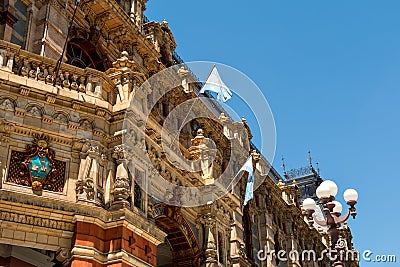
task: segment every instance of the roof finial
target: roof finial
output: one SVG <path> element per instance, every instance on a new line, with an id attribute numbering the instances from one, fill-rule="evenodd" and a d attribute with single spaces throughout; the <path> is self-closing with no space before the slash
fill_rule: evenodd
<path id="1" fill-rule="evenodd" d="M 309 149 L 308 153 L 308 157 L 310 166 L 310 168 L 313 168 L 312 160 L 313 160 L 311 156 L 311 152 Z"/>
<path id="2" fill-rule="evenodd" d="M 320 174 L 319 162 L 317 161 L 316 163 L 317 167 L 317 172 L 319 176 Z"/>

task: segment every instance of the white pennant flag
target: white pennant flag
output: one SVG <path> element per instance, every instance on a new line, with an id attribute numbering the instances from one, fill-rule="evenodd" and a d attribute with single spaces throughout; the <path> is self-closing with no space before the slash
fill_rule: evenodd
<path id="1" fill-rule="evenodd" d="M 217 66 L 214 66 L 209 76 L 204 85 L 200 91 L 200 94 L 205 92 L 206 91 L 211 91 L 217 93 L 217 99 L 222 102 L 226 102 L 228 100 L 232 97 L 232 93 L 222 80 L 220 76 L 216 67 Z"/>
<path id="2" fill-rule="evenodd" d="M 243 166 L 239 171 L 239 174 L 241 171 L 245 171 L 249 173 L 248 178 L 246 186 L 245 197 L 244 201 L 243 206 L 247 205 L 248 201 L 254 198 L 254 193 L 253 191 L 254 183 L 253 166 L 252 157 L 251 155 Z"/>

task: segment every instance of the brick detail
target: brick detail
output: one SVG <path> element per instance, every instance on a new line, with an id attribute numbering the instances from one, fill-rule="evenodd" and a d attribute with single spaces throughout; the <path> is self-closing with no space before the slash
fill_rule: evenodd
<path id="1" fill-rule="evenodd" d="M 100 267 L 107 266 L 93 260 L 85 259 L 76 259 L 71 263 L 70 267 Z"/>
<path id="2" fill-rule="evenodd" d="M 102 253 L 115 253 L 123 250 L 135 257 L 140 259 L 148 263 L 153 266 L 156 266 L 156 253 L 157 249 L 156 245 L 140 236 L 123 226 L 119 226 L 108 229 L 104 229 L 97 225 L 85 222 L 76 222 L 74 241 L 74 246 L 82 246 L 96 249 Z M 85 265 L 88 264 L 94 264 L 94 262 L 79 258 L 73 260 L 71 267 L 78 266 L 90 266 L 125 267 L 129 267 L 129 265 L 122 263 L 99 265 Z"/>

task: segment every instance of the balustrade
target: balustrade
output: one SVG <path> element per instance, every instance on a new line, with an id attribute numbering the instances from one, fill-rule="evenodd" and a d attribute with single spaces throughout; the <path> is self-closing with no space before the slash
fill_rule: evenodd
<path id="1" fill-rule="evenodd" d="M 54 78 L 57 61 L 53 59 L 48 58 L 20 49 L 20 46 L 0 40 L 0 70 L 12 73 L 24 77 L 38 81 L 61 88 L 72 90 L 90 95 L 112 103 L 115 97 L 111 97 L 114 91 L 115 85 L 111 79 L 104 73 L 90 68 L 83 69 L 64 63 L 61 64 L 57 77 Z"/>

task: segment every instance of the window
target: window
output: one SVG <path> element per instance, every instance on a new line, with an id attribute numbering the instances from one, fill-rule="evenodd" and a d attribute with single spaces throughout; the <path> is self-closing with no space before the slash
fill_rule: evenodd
<path id="1" fill-rule="evenodd" d="M 142 210 L 144 210 L 143 203 L 143 195 L 142 190 L 138 183 L 142 183 L 143 181 L 143 172 L 137 169 L 135 169 L 134 184 L 134 206 Z"/>
<path id="2" fill-rule="evenodd" d="M 142 192 L 140 187 L 135 181 L 134 186 L 134 206 L 142 210 Z"/>
<path id="3" fill-rule="evenodd" d="M 83 69 L 87 67 L 94 68 L 96 68 L 93 63 L 89 55 L 78 45 L 73 43 L 69 43 L 67 47 L 67 57 L 68 59 L 67 63 Z"/>
<path id="4" fill-rule="evenodd" d="M 67 46 L 66 57 L 67 55 L 67 63 L 75 66 L 81 68 L 92 68 L 101 71 L 105 71 L 110 67 L 110 63 L 108 59 L 106 54 L 104 53 L 96 40 L 98 40 L 96 30 L 92 30 L 96 32 L 91 35 L 90 39 L 84 39 L 79 36 L 79 31 L 73 27 L 71 31 L 71 38 Z"/>
<path id="5" fill-rule="evenodd" d="M 27 7 L 24 3 L 19 0 L 17 0 L 14 6 L 16 10 L 15 17 L 19 20 L 14 24 L 11 38 L 11 42 L 16 44 L 22 46 L 24 45 L 26 28 L 27 14 Z"/>
<path id="6" fill-rule="evenodd" d="M 251 219 L 249 211 L 249 207 L 247 204 L 244 208 L 243 215 L 243 220 L 244 234 L 243 232 L 244 237 L 245 238 L 243 238 L 246 245 L 246 254 L 249 259 L 254 260 L 253 241 L 253 234 L 252 230 L 253 230 Z"/>
<path id="7" fill-rule="evenodd" d="M 223 236 L 221 232 L 218 232 L 218 254 L 219 262 L 223 264 L 224 264 L 224 253 L 225 249 Z"/>

